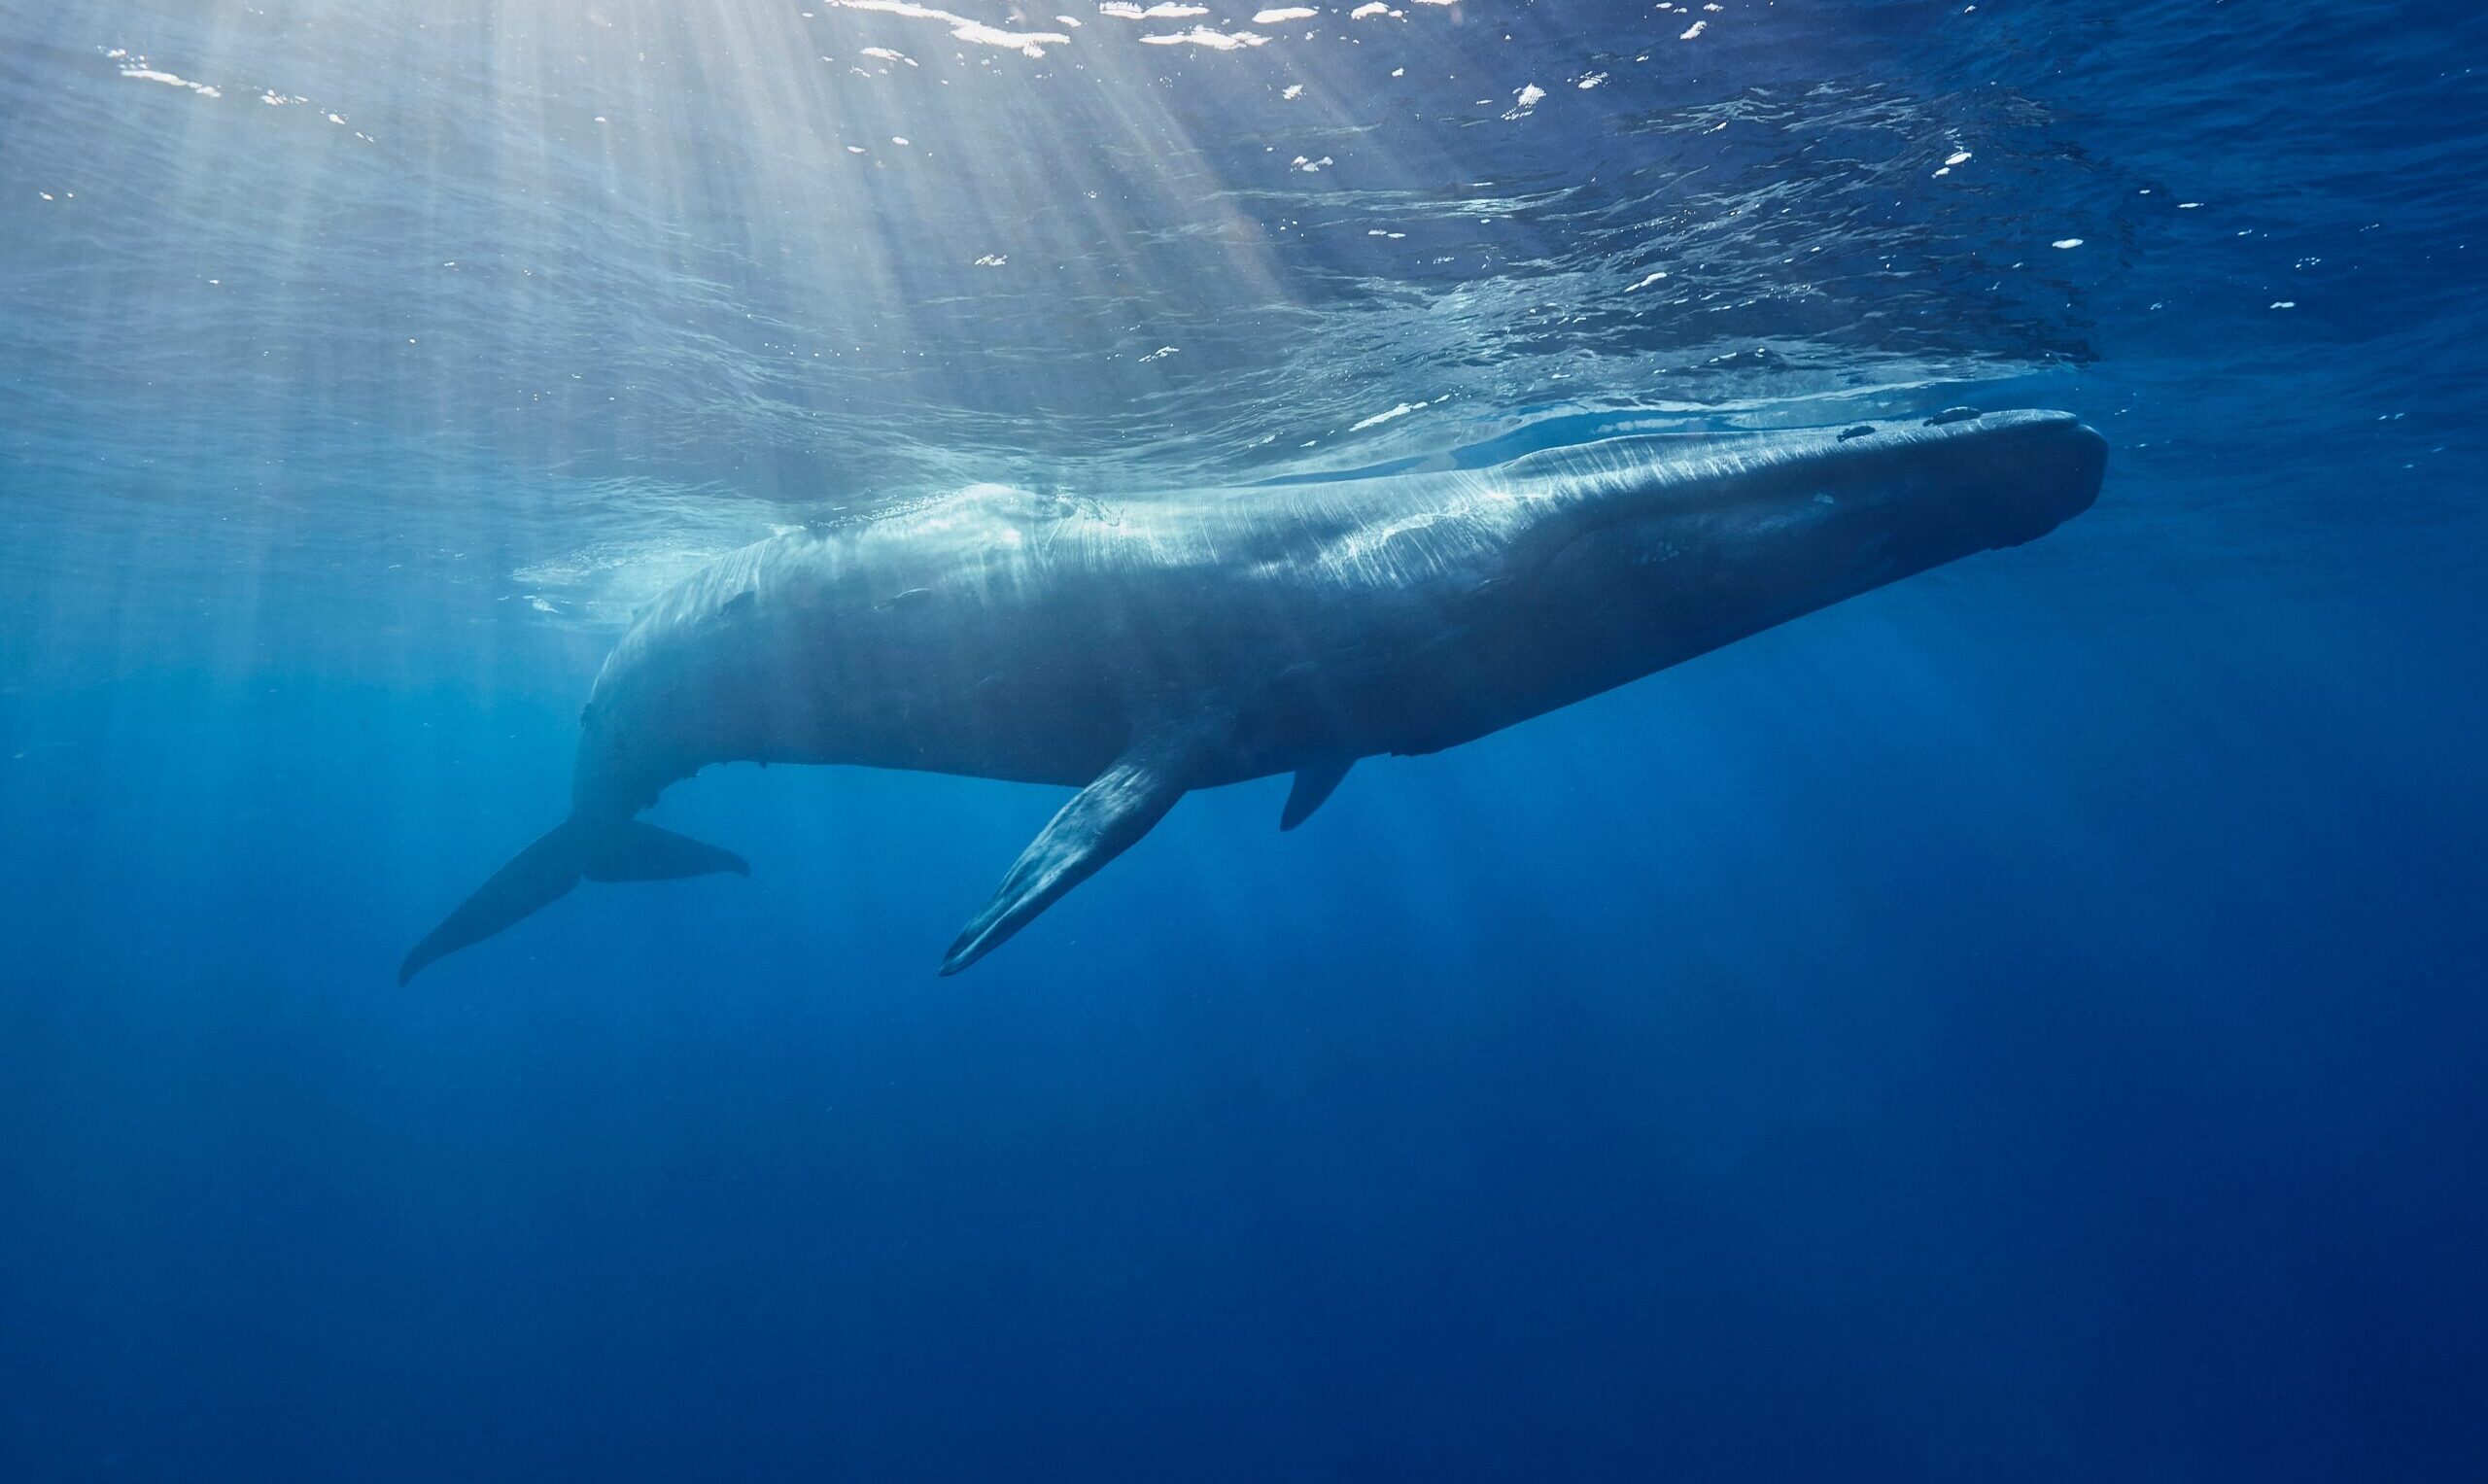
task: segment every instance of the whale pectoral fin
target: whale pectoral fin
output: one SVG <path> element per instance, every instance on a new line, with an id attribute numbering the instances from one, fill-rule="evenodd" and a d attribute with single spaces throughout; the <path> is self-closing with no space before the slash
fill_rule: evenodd
<path id="1" fill-rule="evenodd" d="M 627 821 L 600 832 L 580 870 L 587 880 L 603 882 L 670 880 L 723 873 L 750 876 L 748 862 L 732 852 L 640 821 Z"/>
<path id="2" fill-rule="evenodd" d="M 1296 771 L 1290 794 L 1283 808 L 1279 826 L 1282 831 L 1291 831 L 1298 826 L 1325 803 L 1353 766 L 1356 758 L 1319 760 Z"/>
<path id="3" fill-rule="evenodd" d="M 946 955 L 939 973 L 948 977 L 969 966 L 1020 929 L 1053 903 L 1145 835 L 1188 789 L 1202 746 L 1196 735 L 1171 734 L 1139 740 L 1125 754 L 1064 806 L 1016 862 L 989 901 L 966 925 Z"/>

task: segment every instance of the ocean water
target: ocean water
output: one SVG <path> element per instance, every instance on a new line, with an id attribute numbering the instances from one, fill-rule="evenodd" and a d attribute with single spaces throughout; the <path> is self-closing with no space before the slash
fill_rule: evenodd
<path id="1" fill-rule="evenodd" d="M 817 0 L 10 0 L 0 7 L 0 1478 L 15 1480 L 2453 1480 L 2488 1477 L 2488 21 L 2449 4 L 1428 3 L 1203 9 Z M 968 976 L 932 968 L 1061 791 L 860 770 L 720 768 L 674 790 L 652 817 L 747 855 L 752 878 L 586 889 L 397 989 L 405 947 L 564 806 L 579 700 L 635 608 L 706 559 L 771 533 L 993 480 L 1085 494 L 1488 461 L 1623 429 L 1760 429 L 1919 415 L 1954 403 L 2073 409 L 2114 444 L 2098 506 L 2043 540 L 1922 575 L 1458 750 L 1364 764 L 1315 820 L 1280 836 L 1278 780 L 1203 793 Z"/>

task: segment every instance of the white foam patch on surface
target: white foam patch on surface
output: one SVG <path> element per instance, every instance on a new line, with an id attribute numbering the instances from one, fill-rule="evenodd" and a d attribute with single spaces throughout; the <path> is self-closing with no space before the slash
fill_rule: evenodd
<path id="1" fill-rule="evenodd" d="M 1019 52 L 1031 58 L 1043 57 L 1046 46 L 1068 45 L 1070 38 L 1066 33 L 1004 29 L 944 10 L 905 0 L 830 0 L 831 4 L 847 9 L 936 21 L 948 27 L 950 35 L 955 40 Z M 884 54 L 881 49 L 867 49 L 866 54 Z"/>
<path id="2" fill-rule="evenodd" d="M 152 82 L 189 89 L 203 97 L 214 99 L 223 97 L 221 88 L 213 85 L 192 82 L 170 72 L 143 66 L 123 66 L 119 70 L 123 78 Z"/>
<path id="3" fill-rule="evenodd" d="M 1142 35 L 1139 39 L 1144 44 L 1163 46 L 1190 45 L 1217 51 L 1232 51 L 1265 45 L 1268 40 L 1266 36 L 1247 31 L 1224 33 L 1206 27 L 1196 26 L 1185 32 Z"/>
<path id="4" fill-rule="evenodd" d="M 1385 411 L 1372 415 L 1351 425 L 1349 431 L 1357 431 L 1384 424 L 1421 409 L 1429 403 L 1423 401 L 1413 402 L 1402 402 Z"/>
<path id="5" fill-rule="evenodd" d="M 1317 10 L 1306 7 L 1283 7 L 1259 11 L 1252 17 L 1253 24 L 1271 25 L 1297 19 L 1313 18 L 1320 14 Z"/>

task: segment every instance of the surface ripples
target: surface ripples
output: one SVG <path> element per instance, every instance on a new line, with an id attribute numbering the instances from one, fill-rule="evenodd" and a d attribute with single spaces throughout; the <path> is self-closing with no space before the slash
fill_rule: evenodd
<path id="1" fill-rule="evenodd" d="M 2399 25 L 2382 13 L 2242 17 L 2235 7 L 1721 6 L 1589 19 L 1554 7 L 1407 4 L 1400 15 L 1019 16 L 993 5 L 740 10 L 695 22 L 650 0 L 574 11 L 476 1 L 428 12 L 296 5 L 68 4 L 0 19 L 0 467 L 21 523 L 84 526 L 127 503 L 188 527 L 200 551 L 315 567 L 481 561 L 485 585 L 601 566 L 582 552 L 692 553 L 790 522 L 981 478 L 1079 487 L 1277 477 L 1593 432 L 1615 418 L 1688 427 L 1826 421 L 1968 397 L 2069 403 L 2109 428 L 2159 498 L 2116 520 L 2138 550 L 2224 522 L 2222 539 L 2280 548 L 2345 518 L 2313 485 L 2241 491 L 2231 473 L 2248 451 L 2321 439 L 2369 475 L 2411 474 L 2377 540 L 2476 529 L 2473 501 L 2436 476 L 2477 443 L 2444 378 L 2480 339 L 2471 163 L 2436 120 L 2488 117 L 2477 18 Z"/>

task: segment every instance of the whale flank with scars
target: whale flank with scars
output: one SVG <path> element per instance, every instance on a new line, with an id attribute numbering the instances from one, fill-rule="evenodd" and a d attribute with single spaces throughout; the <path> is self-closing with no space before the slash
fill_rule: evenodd
<path id="1" fill-rule="evenodd" d="M 1293 773 L 1280 827 L 1302 824 L 1363 757 L 1437 751 L 1580 700 L 1847 598 L 1971 554 L 2034 539 L 2093 502 L 2105 468 L 2105 440 L 2065 413 L 1952 410 L 1915 424 L 1758 433 L 1631 436 L 1534 453 L 1491 468 L 1086 500 L 985 486 L 821 534 L 781 535 L 724 557 L 662 595 L 626 634 L 600 673 L 584 709 L 570 815 L 494 875 L 407 954 L 398 980 L 512 925 L 577 884 L 749 872 L 735 854 L 637 820 L 668 786 L 716 762 L 855 764 L 1077 787 L 946 953 L 944 975 L 971 965 L 1147 833 L 1188 790 Z"/>

